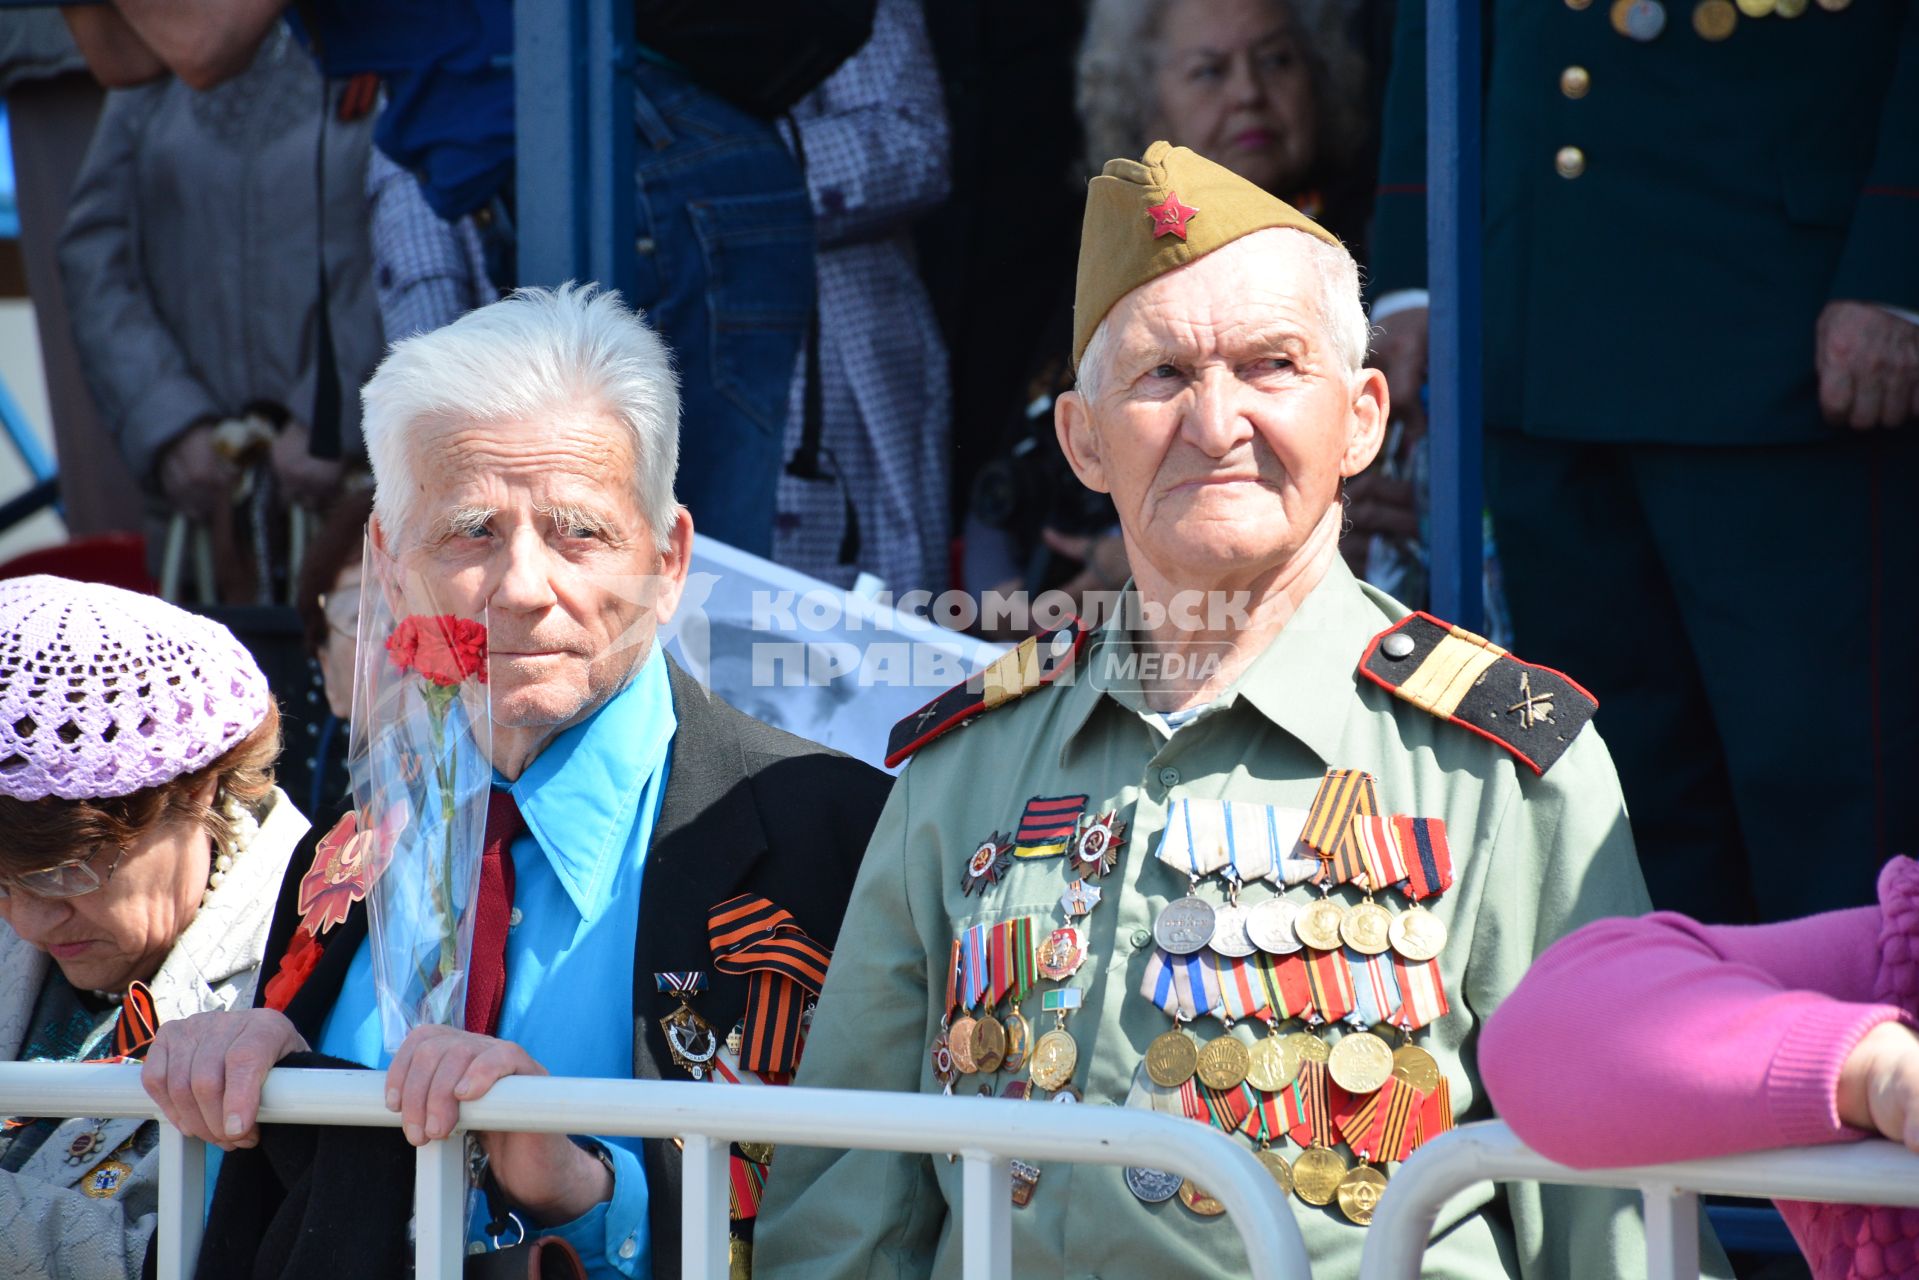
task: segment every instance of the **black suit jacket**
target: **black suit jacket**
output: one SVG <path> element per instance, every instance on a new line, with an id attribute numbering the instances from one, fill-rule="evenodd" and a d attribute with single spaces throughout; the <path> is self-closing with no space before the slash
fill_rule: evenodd
<path id="1" fill-rule="evenodd" d="M 860 761 L 764 724 L 734 709 L 668 660 L 677 724 L 666 793 L 645 862 L 633 973 L 633 1076 L 640 1079 L 685 1078 L 673 1065 L 659 1021 L 679 1003 L 655 990 L 654 973 L 679 970 L 706 970 L 711 985 L 694 1007 L 724 1035 L 745 1010 L 747 980 L 715 971 L 707 938 L 707 910 L 732 896 L 753 892 L 788 910 L 811 937 L 830 947 L 835 943 L 857 870 L 891 784 L 889 776 Z M 355 904 L 346 921 L 323 937 L 324 954 L 285 1012 L 310 1043 L 316 1040 L 368 928 L 364 904 Z M 644 1142 L 654 1274 L 664 1280 L 680 1275 L 681 1152 L 670 1139 Z M 297 883 L 311 864 L 317 831 L 292 860 L 268 943 L 266 975 L 270 976 L 297 928 Z"/>

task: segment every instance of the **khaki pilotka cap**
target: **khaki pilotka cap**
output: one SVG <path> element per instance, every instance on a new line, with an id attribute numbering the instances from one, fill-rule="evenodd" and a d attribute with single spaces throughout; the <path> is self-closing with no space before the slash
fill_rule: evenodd
<path id="1" fill-rule="evenodd" d="M 1142 161 L 1113 158 L 1089 184 L 1076 282 L 1072 361 L 1075 371 L 1097 325 L 1125 294 L 1153 279 L 1257 230 L 1293 227 L 1335 246 L 1340 240 L 1313 219 L 1226 168 L 1186 148 L 1162 141 L 1151 144 Z"/>

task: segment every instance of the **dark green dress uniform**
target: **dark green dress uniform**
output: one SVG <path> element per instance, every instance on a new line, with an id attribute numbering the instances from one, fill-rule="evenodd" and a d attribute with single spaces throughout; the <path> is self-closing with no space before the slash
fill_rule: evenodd
<path id="1" fill-rule="evenodd" d="M 1283 630 L 1212 710 L 1170 734 L 1153 723 L 1135 682 L 1105 676 L 1108 654 L 1136 652 L 1140 641 L 1109 623 L 1067 671 L 922 746 L 896 783 L 860 871 L 796 1084 L 939 1093 L 928 1050 L 941 1028 L 950 942 L 970 925 L 1033 916 L 1057 927 L 1069 868 L 1058 859 L 1014 859 L 1001 880 L 978 896 L 962 891 L 968 859 L 982 839 L 1013 827 L 1030 797 L 1086 794 L 1088 813 L 1118 810 L 1126 841 L 1086 925 L 1088 961 L 1065 985 L 1084 988 L 1084 1005 L 1065 1024 L 1080 1046 L 1073 1083 L 1095 1108 L 1128 1104 L 1148 1045 L 1170 1022 L 1141 992 L 1158 912 L 1188 891 L 1186 877 L 1154 859 L 1172 805 L 1187 796 L 1306 808 L 1329 767 L 1372 772 L 1383 806 L 1445 820 L 1457 882 L 1431 905 L 1450 931 L 1439 961 L 1452 1009 L 1418 1037 L 1439 1060 L 1461 1120 L 1490 1117 L 1475 1061 L 1476 1030 L 1546 945 L 1584 922 L 1647 908 L 1613 767 L 1600 737 L 1573 714 L 1560 722 L 1565 741 L 1525 747 L 1546 772 L 1467 726 L 1506 709 L 1459 704 L 1454 724 L 1397 697 L 1360 667 L 1400 682 L 1372 642 L 1406 611 L 1335 563 Z M 788 1148 L 776 1156 L 756 1232 L 756 1266 L 781 1280 L 957 1276 L 961 1166 L 933 1156 Z M 1015 1275 L 1227 1279 L 1246 1275 L 1246 1259 L 1229 1219 L 1196 1217 L 1176 1199 L 1149 1206 L 1131 1196 L 1117 1167 L 1045 1165 L 1030 1203 L 1013 1210 Z M 1605 1278 L 1644 1274 L 1642 1227 L 1628 1194 L 1513 1184 L 1480 1187 L 1451 1201 L 1441 1215 L 1423 1274 L 1455 1280 Z M 1355 1275 L 1366 1228 L 1293 1201 L 1318 1277 Z M 1019 1076 L 968 1075 L 954 1089 L 964 1097 Z M 1210 879 L 1194 891 L 1218 904 L 1225 896 Z M 1303 903 L 1317 894 L 1302 884 L 1286 892 Z M 1042 1029 L 1038 992 L 1024 1006 Z"/>
<path id="2" fill-rule="evenodd" d="M 1534 660 L 1576 672 L 1602 703 L 1598 722 L 1616 755 L 1654 903 L 1709 919 L 1780 918 L 1869 900 L 1880 861 L 1919 846 L 1919 808 L 1904 794 L 1919 775 L 1919 519 L 1919 423 L 1862 434 L 1821 422 L 1814 365 L 1814 322 L 1828 300 L 1858 300 L 1919 311 L 1919 6 L 1897 0 L 1752 0 L 1753 18 L 1723 0 L 1495 0 L 1487 5 L 1489 68 L 1485 109 L 1485 345 L 1486 479 L 1518 644 Z M 1423 4 L 1402 4 L 1389 97 L 1372 269 L 1379 294 L 1425 285 Z"/>

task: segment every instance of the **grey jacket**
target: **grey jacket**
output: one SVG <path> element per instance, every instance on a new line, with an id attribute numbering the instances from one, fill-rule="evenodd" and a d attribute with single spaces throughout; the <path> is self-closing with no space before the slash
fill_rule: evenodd
<path id="1" fill-rule="evenodd" d="M 308 54 L 281 32 L 266 40 L 249 71 L 207 92 L 196 92 L 173 78 L 110 93 L 74 190 L 59 253 L 80 357 L 103 419 L 137 476 L 150 480 L 162 448 L 200 419 L 232 417 L 257 404 L 274 406 L 307 423 L 314 405 L 320 244 L 324 238 L 332 332 L 337 358 L 344 447 L 349 455 L 360 451 L 358 390 L 383 353 L 368 247 L 365 178 L 372 117 L 344 124 L 337 117 L 338 87 L 324 86 Z M 324 102 L 324 209 L 315 173 Z"/>
<path id="2" fill-rule="evenodd" d="M 64 1122 L 16 1173 L 0 1172 L 0 1252 L 7 1276 L 30 1280 L 118 1280 L 138 1276 L 154 1227 L 158 1200 L 157 1147 L 134 1159 L 110 1195 L 96 1198 L 81 1189 L 97 1168 L 118 1154 L 130 1157 L 137 1132 L 150 1120 L 73 1118 Z M 161 1023 L 200 1012 L 250 1007 L 283 872 L 308 823 L 282 792 L 274 791 L 274 803 L 249 846 L 237 856 L 221 888 L 210 892 L 150 983 Z M 0 1061 L 14 1061 L 31 1029 L 33 1008 L 51 965 L 47 956 L 0 923 Z M 99 1139 L 89 1160 L 68 1162 L 70 1143 L 98 1126 Z"/>

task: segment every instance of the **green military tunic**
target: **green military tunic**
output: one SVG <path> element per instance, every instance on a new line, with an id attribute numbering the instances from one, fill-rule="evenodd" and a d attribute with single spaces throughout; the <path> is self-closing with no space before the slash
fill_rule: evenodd
<path id="1" fill-rule="evenodd" d="M 869 847 L 810 1033 L 799 1085 L 938 1093 L 928 1050 L 941 1028 L 951 941 L 970 925 L 1035 915 L 1039 934 L 1066 922 L 1058 900 L 1076 874 L 1068 859 L 1017 860 L 982 897 L 962 894 L 964 867 L 982 839 L 1014 828 L 1028 798 L 1086 793 L 1089 814 L 1116 808 L 1127 829 L 1117 867 L 1098 882 L 1104 897 L 1084 919 L 1089 959 L 1068 984 L 1085 988 L 1084 1005 L 1066 1024 L 1081 1048 L 1075 1083 L 1092 1106 L 1125 1105 L 1149 1042 L 1171 1023 L 1140 991 L 1159 910 L 1188 890 L 1187 878 L 1154 858 L 1171 803 L 1185 796 L 1308 808 L 1328 767 L 1365 769 L 1376 777 L 1382 810 L 1445 819 L 1457 883 L 1429 905 L 1451 930 L 1440 964 L 1452 1011 L 1415 1037 L 1441 1061 L 1459 1120 L 1489 1117 L 1473 1054 L 1477 1030 L 1546 944 L 1595 917 L 1642 912 L 1648 905 L 1611 760 L 1590 726 L 1542 777 L 1493 743 L 1404 702 L 1354 673 L 1371 638 L 1407 611 L 1336 563 L 1285 628 L 1213 709 L 1168 735 L 1149 718 L 1136 684 L 1098 677 L 1129 637 L 1111 625 L 1097 633 L 1067 676 L 925 746 L 897 783 Z M 756 1266 L 767 1277 L 956 1276 L 960 1244 L 948 1216 L 960 1197 L 960 1165 L 922 1155 L 785 1148 L 777 1155 L 758 1226 Z M 1046 1165 L 1030 1204 L 1014 1209 L 1014 1265 L 1019 1276 L 1241 1277 L 1247 1265 L 1230 1221 L 1197 1218 L 1176 1199 L 1148 1206 L 1129 1194 L 1119 1167 Z M 1446 1207 L 1425 1267 L 1426 1276 L 1612 1277 L 1643 1272 L 1642 1230 L 1628 1194 L 1511 1185 L 1476 1189 Z M 1292 1205 L 1321 1278 L 1355 1274 L 1366 1230 L 1294 1199 Z M 954 1091 L 966 1097 L 1015 1077 L 965 1076 Z M 1052 1024 L 1035 992 L 1023 1006 L 1038 1035 Z M 1196 892 L 1222 902 L 1217 879 Z M 1317 892 L 1304 884 L 1285 891 L 1303 900 Z"/>

